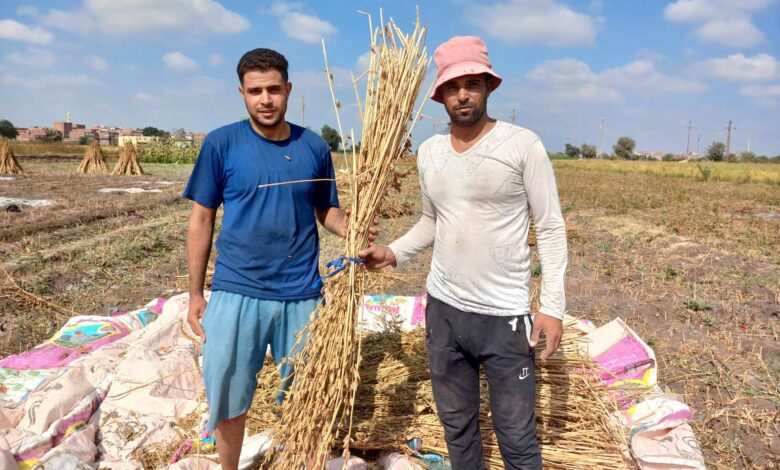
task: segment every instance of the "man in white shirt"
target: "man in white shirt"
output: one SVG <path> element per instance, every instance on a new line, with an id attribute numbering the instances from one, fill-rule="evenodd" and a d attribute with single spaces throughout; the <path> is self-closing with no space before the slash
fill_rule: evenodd
<path id="1" fill-rule="evenodd" d="M 433 244 L 434 251 L 427 283 L 429 298 L 426 313 L 426 333 L 432 386 L 453 469 L 475 470 L 485 468 L 479 426 L 479 367 L 484 367 L 488 382 L 492 419 L 506 469 L 542 469 L 535 424 L 535 376 L 534 347 L 543 333 L 547 344 L 540 358 L 546 359 L 557 350 L 562 333 L 562 319 L 565 308 L 564 277 L 567 261 L 567 239 L 551 162 L 539 137 L 529 130 L 487 116 L 487 98 L 502 80 L 492 69 L 485 44 L 478 37 L 454 37 L 436 49 L 437 82 L 432 99 L 443 104 L 451 120 L 450 129 L 425 141 L 418 150 L 418 165 L 423 203 L 423 216 L 411 230 L 387 247 L 372 246 L 360 253 L 371 269 L 400 265 Z M 542 270 L 541 306 L 531 322 L 530 309 L 531 252 L 527 241 L 531 214 L 534 221 Z"/>

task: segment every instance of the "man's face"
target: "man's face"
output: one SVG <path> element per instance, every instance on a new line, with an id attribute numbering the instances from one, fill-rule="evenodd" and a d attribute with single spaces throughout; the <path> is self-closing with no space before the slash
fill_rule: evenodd
<path id="1" fill-rule="evenodd" d="M 467 127 L 476 124 L 486 114 L 487 99 L 490 93 L 489 88 L 484 75 L 466 75 L 449 80 L 442 85 L 442 95 L 445 109 L 450 117 L 452 124 L 462 127 Z"/>
<path id="2" fill-rule="evenodd" d="M 287 101 L 293 85 L 285 81 L 279 71 L 272 69 L 267 71 L 250 71 L 244 74 L 243 83 L 239 89 L 250 117 L 258 127 L 265 127 L 272 128 L 283 122 L 287 108 Z"/>

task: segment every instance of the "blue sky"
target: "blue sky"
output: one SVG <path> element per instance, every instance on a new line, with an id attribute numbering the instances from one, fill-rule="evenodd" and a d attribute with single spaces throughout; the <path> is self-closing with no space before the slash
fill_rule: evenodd
<path id="1" fill-rule="evenodd" d="M 732 150 L 738 152 L 750 145 L 752 152 L 774 156 L 780 151 L 780 0 L 504 0 L 496 2 L 463 0 L 284 2 L 189 0 L 142 0 L 24 1 L 4 0 L 0 5 L 0 116 L 19 126 L 50 125 L 71 110 L 74 122 L 135 127 L 183 128 L 203 133 L 247 115 L 236 89 L 235 65 L 243 52 L 259 46 L 277 49 L 288 57 L 293 88 L 287 119 L 319 130 L 323 124 L 336 125 L 324 71 L 320 37 L 325 38 L 346 134 L 352 126 L 359 135 L 350 71 L 362 73 L 369 44 L 368 22 L 358 9 L 372 13 L 376 26 L 380 7 L 402 27 L 410 29 L 419 3 L 422 22 L 427 26 L 429 51 L 454 35 L 479 35 L 486 41 L 495 69 L 505 80 L 490 98 L 488 110 L 493 117 L 509 121 L 515 109 L 516 123 L 538 132 L 550 151 L 561 151 L 565 143 L 599 145 L 599 118 L 605 118 L 604 147 L 609 150 L 620 135 L 632 136 L 640 150 L 684 153 L 688 122 L 692 120 L 691 150 L 695 152 L 699 136 L 701 153 L 712 141 L 725 141 L 728 121 L 733 120 Z M 446 115 L 441 105 L 428 101 L 414 135 L 416 144 L 442 127 Z M 301 97 L 306 99 L 305 116 L 301 109 Z"/>

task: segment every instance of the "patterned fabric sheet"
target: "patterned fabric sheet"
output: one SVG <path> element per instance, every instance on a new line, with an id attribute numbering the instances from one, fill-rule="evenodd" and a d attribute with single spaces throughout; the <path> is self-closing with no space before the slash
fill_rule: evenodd
<path id="1" fill-rule="evenodd" d="M 603 383 L 617 390 L 638 387 L 646 387 L 651 391 L 638 399 L 620 399 L 620 391 L 617 398 L 623 406 L 617 417 L 628 430 L 632 455 L 641 470 L 682 469 L 705 470 L 704 458 L 690 424 L 693 420 L 693 410 L 673 396 L 662 394 L 657 384 L 657 374 L 656 357 L 653 350 L 621 319 L 617 318 L 586 335 L 587 341 L 582 346 L 583 350 L 603 368 L 599 376 Z"/>
<path id="2" fill-rule="evenodd" d="M 33 391 L 37 389 L 48 380 L 59 375 L 70 365 L 94 351 L 123 337 L 134 331 L 144 327 L 156 319 L 162 308 L 165 299 L 155 299 L 147 304 L 144 308 L 127 313 L 121 312 L 112 316 L 98 316 L 94 315 L 73 317 L 47 341 L 27 351 L 0 359 L 0 403 L 4 406 L 12 406 L 21 402 Z"/>
<path id="3" fill-rule="evenodd" d="M 418 326 L 424 325 L 425 319 L 425 310 L 427 302 L 427 295 L 417 296 L 375 295 L 365 295 L 363 307 L 363 330 L 368 331 L 383 331 L 391 324 L 399 325 L 401 329 L 408 331 Z"/>

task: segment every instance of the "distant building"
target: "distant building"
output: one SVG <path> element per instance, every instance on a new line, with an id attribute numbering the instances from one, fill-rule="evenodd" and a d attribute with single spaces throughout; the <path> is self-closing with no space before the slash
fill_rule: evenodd
<path id="1" fill-rule="evenodd" d="M 43 140 L 46 136 L 52 129 L 44 127 L 33 126 L 29 128 L 17 128 L 18 133 L 17 140 L 24 141 L 30 141 Z"/>
<path id="2" fill-rule="evenodd" d="M 100 145 L 105 146 L 118 146 L 118 132 L 112 131 L 97 131 L 97 139 Z"/>
<path id="3" fill-rule="evenodd" d="M 71 114 L 68 110 L 66 116 L 66 120 L 63 122 L 54 122 L 53 129 L 60 133 L 65 141 L 78 141 L 86 132 L 86 126 L 83 124 L 76 124 L 72 123 Z"/>
<path id="4" fill-rule="evenodd" d="M 143 136 L 142 134 L 138 135 L 121 135 L 121 132 L 118 138 L 118 146 L 123 147 L 127 142 L 131 142 L 136 147 L 149 145 L 155 142 L 159 141 L 159 137 L 155 136 Z"/>

